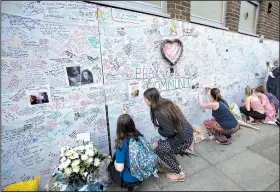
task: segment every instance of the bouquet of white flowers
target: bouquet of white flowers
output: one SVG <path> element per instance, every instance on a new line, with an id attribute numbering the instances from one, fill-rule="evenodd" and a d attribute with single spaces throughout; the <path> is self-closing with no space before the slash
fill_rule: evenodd
<path id="1" fill-rule="evenodd" d="M 88 143 L 88 144 L 75 147 L 68 147 L 70 146 L 62 147 L 61 150 L 60 159 L 58 167 L 56 170 L 56 173 L 61 173 L 55 175 L 61 175 L 58 177 L 53 177 L 54 181 L 50 182 L 53 187 L 53 183 L 61 183 L 64 185 L 68 186 L 67 191 L 70 188 L 76 188 L 74 189 L 80 188 L 88 184 L 98 181 L 103 183 L 102 179 L 98 178 L 103 176 L 99 176 L 100 168 L 104 170 L 103 164 L 109 164 L 111 158 L 105 154 L 100 153 L 93 145 L 93 143 Z M 50 186 L 47 188 L 52 189 Z"/>

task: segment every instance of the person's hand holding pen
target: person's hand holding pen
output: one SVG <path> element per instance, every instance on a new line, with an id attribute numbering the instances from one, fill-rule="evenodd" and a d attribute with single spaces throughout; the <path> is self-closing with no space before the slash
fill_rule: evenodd
<path id="1" fill-rule="evenodd" d="M 127 114 L 127 108 L 124 106 L 122 110 L 122 114 Z"/>
<path id="2" fill-rule="evenodd" d="M 212 88 L 206 87 L 205 89 L 207 94 L 208 93 L 209 93 L 211 89 Z"/>
<path id="3" fill-rule="evenodd" d="M 200 88 L 199 93 L 199 99 L 200 107 L 203 103 L 203 95 L 205 92 L 205 88 Z"/>
<path id="4" fill-rule="evenodd" d="M 266 64 L 270 72 L 272 70 L 270 66 L 270 62 L 268 61 L 267 60 Z"/>
<path id="5" fill-rule="evenodd" d="M 205 91 L 205 89 L 204 88 L 200 88 L 199 93 L 199 95 L 202 95 Z"/>

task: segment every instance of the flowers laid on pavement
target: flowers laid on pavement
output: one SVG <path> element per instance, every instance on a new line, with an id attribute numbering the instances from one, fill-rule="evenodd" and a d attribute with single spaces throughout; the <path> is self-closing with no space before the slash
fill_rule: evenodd
<path id="1" fill-rule="evenodd" d="M 66 177 L 69 177 L 69 182 L 70 184 L 74 182 L 74 180 L 78 179 L 78 178 L 82 180 L 86 183 L 87 179 L 88 179 L 89 173 L 92 173 L 98 169 L 101 162 L 102 161 L 109 158 L 108 156 L 100 153 L 98 151 L 93 145 L 94 144 L 90 143 L 89 144 L 72 148 L 67 146 L 62 148 L 61 149 L 61 156 L 59 166 L 59 171 L 60 171 L 66 175 Z"/>
<path id="2" fill-rule="evenodd" d="M 107 169 L 106 171 L 107 166 L 111 160 L 110 156 L 103 154 L 94 147 L 93 143 L 89 143 L 81 146 L 73 147 L 66 146 L 61 148 L 60 153 L 60 157 L 58 166 L 52 178 L 50 183 L 48 185 L 47 190 L 52 190 L 67 191 L 78 190 L 88 186 L 87 189 L 91 187 L 96 187 L 98 183 L 103 185 L 104 188 L 107 181 L 108 175 L 106 178 Z"/>

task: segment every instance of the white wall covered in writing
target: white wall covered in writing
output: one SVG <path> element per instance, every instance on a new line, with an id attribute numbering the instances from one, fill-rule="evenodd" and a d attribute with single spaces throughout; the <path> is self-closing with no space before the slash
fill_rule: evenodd
<path id="1" fill-rule="evenodd" d="M 2 157 L 2 186 L 15 182 L 27 180 L 37 175 L 41 176 L 41 188 L 46 184 L 59 160 L 61 146 L 76 145 L 76 134 L 86 132 L 90 132 L 93 140 L 99 149 L 107 153 L 109 152 L 105 107 L 105 102 L 100 51 L 98 21 L 96 17 L 96 5 L 77 2 L 61 2 L 47 1 L 38 3 L 29 1 L 30 2 L 1 2 L 2 7 L 1 38 L 1 88 L 2 104 L 1 108 L 2 126 L 2 137 L 1 141 Z M 77 85 L 70 84 L 67 72 L 68 67 L 78 68 L 80 72 L 77 77 L 81 77 L 83 70 L 89 70 L 93 77 L 91 81 L 85 81 L 80 78 L 75 78 Z M 44 92 L 48 94 L 49 103 L 40 103 L 40 95 Z M 38 97 L 38 104 L 30 105 L 30 96 Z"/>
<path id="2" fill-rule="evenodd" d="M 211 117 L 211 111 L 204 110 L 200 109 L 198 99 L 198 87 L 209 86 L 214 86 L 220 88 L 224 97 L 229 103 L 234 102 L 240 104 L 244 96 L 244 88 L 248 85 L 255 85 L 264 84 L 264 79 L 267 74 L 266 61 L 272 62 L 279 57 L 279 42 L 265 40 L 264 43 L 259 43 L 259 38 L 239 34 L 203 26 L 127 11 L 105 7 L 98 7 L 101 50 L 104 80 L 104 85 L 106 96 L 110 98 L 105 101 L 110 102 L 108 106 L 111 135 L 111 139 L 114 140 L 115 136 L 117 118 L 120 113 L 120 109 L 124 104 L 129 107 L 129 112 L 133 115 L 137 126 L 151 142 L 158 136 L 150 121 L 149 112 L 143 99 L 143 93 L 147 87 L 155 87 L 160 91 L 163 96 L 171 99 L 179 105 L 185 114 L 188 120 L 192 124 L 202 124 L 203 120 Z M 169 63 L 162 57 L 160 49 L 161 42 L 166 39 L 174 39 L 179 38 L 183 43 L 183 53 L 179 61 L 175 66 L 173 75 L 170 74 Z M 139 82 L 139 89 L 140 93 L 138 98 L 130 99 L 129 84 Z M 115 97 L 109 97 L 113 94 Z"/>

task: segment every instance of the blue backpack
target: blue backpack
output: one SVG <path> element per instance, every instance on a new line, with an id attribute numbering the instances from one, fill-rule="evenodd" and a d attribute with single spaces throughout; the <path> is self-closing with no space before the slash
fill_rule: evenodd
<path id="1" fill-rule="evenodd" d="M 147 178 L 154 174 L 158 167 L 158 158 L 157 156 L 152 149 L 150 144 L 142 137 L 138 137 L 138 141 L 135 140 L 131 138 L 129 144 L 129 153 L 130 169 L 131 175 L 135 177 L 139 180 L 142 181 Z"/>

